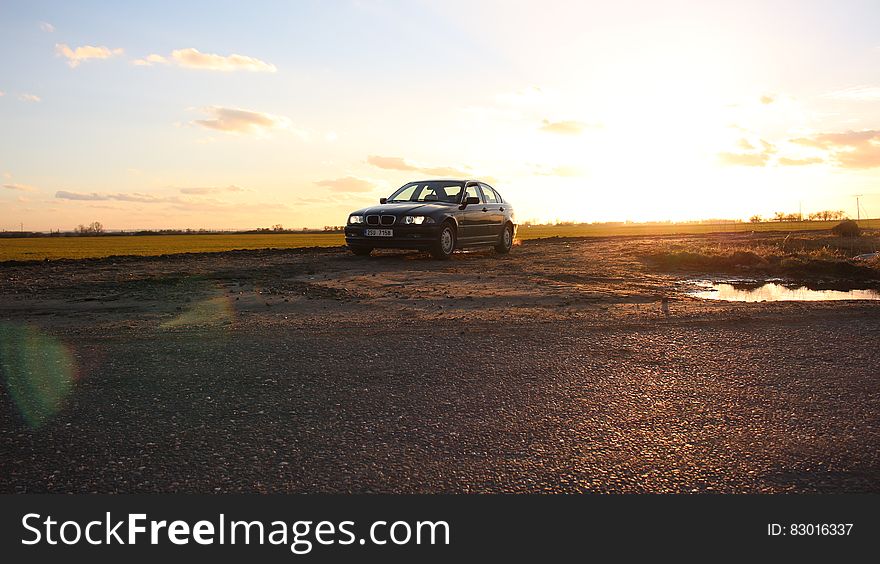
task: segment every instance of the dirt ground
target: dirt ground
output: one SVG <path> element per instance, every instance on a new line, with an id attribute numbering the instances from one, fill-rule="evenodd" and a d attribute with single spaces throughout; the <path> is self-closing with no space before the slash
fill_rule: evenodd
<path id="1" fill-rule="evenodd" d="M 0 492 L 880 492 L 880 302 L 725 303 L 691 298 L 696 280 L 719 278 L 714 272 L 663 272 L 643 258 L 660 244 L 700 241 L 735 245 L 748 234 L 528 241 L 505 257 L 488 250 L 458 254 L 445 263 L 417 253 L 386 252 L 370 258 L 354 257 L 342 249 L 259 251 L 0 265 Z"/>

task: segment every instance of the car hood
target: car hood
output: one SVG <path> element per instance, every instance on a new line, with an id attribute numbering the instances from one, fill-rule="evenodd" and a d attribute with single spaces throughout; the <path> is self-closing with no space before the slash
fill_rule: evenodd
<path id="1" fill-rule="evenodd" d="M 390 203 L 367 207 L 351 212 L 351 215 L 374 215 L 372 214 L 411 215 L 416 214 L 423 215 L 430 215 L 436 212 L 443 211 L 447 211 L 454 208 L 454 204 L 436 203 L 406 202 L 400 203 Z"/>

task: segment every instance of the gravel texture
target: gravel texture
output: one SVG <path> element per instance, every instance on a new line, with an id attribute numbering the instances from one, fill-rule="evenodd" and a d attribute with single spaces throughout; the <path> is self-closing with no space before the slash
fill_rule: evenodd
<path id="1" fill-rule="evenodd" d="M 260 251 L 0 265 L 0 492 L 880 492 L 880 302 L 750 303 L 701 302 L 686 295 L 694 280 L 713 273 L 683 276 L 654 270 L 639 259 L 657 238 L 529 241 L 503 257 L 490 252 L 461 253 L 442 263 L 420 254 L 389 252 L 370 258 L 353 257 L 342 250 Z M 662 312 L 661 298 L 668 297 L 669 315 Z"/>

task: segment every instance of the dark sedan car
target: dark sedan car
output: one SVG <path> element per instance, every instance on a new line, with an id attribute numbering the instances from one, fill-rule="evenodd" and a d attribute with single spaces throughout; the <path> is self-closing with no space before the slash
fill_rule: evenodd
<path id="1" fill-rule="evenodd" d="M 368 255 L 376 248 L 396 248 L 429 250 L 435 258 L 448 259 L 455 249 L 476 246 L 493 246 L 500 253 L 507 253 L 511 249 L 516 230 L 513 208 L 497 191 L 486 183 L 474 180 L 426 180 L 405 184 L 389 197 L 380 199 L 380 205 L 355 211 L 349 216 L 345 231 L 346 243 L 355 255 Z"/>

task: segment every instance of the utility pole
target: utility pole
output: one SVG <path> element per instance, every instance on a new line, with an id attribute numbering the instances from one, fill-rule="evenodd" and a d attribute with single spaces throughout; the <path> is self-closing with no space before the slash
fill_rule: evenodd
<path id="1" fill-rule="evenodd" d="M 860 200 L 859 200 L 862 195 L 860 193 L 859 195 L 855 195 L 857 207 L 857 220 L 860 220 Z"/>

